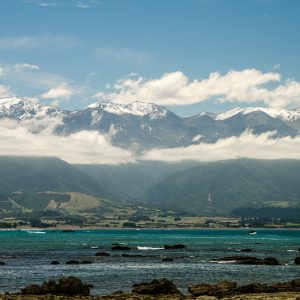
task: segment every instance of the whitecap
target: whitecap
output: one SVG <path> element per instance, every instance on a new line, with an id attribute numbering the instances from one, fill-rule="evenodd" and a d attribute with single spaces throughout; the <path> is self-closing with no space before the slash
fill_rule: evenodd
<path id="1" fill-rule="evenodd" d="M 165 248 L 161 247 L 151 247 L 141 246 L 137 246 L 137 249 L 140 250 L 146 251 L 147 250 L 162 250 Z"/>

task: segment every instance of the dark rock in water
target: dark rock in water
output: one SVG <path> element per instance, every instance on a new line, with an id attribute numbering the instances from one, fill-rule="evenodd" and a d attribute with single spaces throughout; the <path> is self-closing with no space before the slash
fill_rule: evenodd
<path id="1" fill-rule="evenodd" d="M 127 257 L 140 258 L 145 256 L 141 254 L 140 254 L 121 254 L 122 257 Z"/>
<path id="2" fill-rule="evenodd" d="M 94 255 L 96 256 L 100 256 L 102 257 L 106 256 L 110 256 L 110 254 L 106 252 L 98 252 Z"/>
<path id="3" fill-rule="evenodd" d="M 258 265 L 280 265 L 277 259 L 272 257 L 261 259 L 256 257 L 244 256 L 228 256 L 230 257 L 225 257 L 217 259 L 213 259 L 213 261 L 231 261 L 234 263 L 239 264 Z"/>
<path id="4" fill-rule="evenodd" d="M 0 266 L 2 266 L 6 265 L 6 263 L 2 261 L 0 261 Z"/>
<path id="5" fill-rule="evenodd" d="M 279 261 L 275 258 L 273 257 L 269 257 L 262 259 L 262 264 L 267 265 L 280 265 Z"/>
<path id="6" fill-rule="evenodd" d="M 253 250 L 249 248 L 244 248 L 246 249 L 241 249 L 238 251 L 243 252 L 252 252 Z"/>
<path id="7" fill-rule="evenodd" d="M 22 289 L 21 292 L 24 295 L 44 295 L 48 294 L 59 295 L 69 295 L 67 296 L 82 295 L 87 296 L 90 294 L 90 290 L 89 285 L 83 283 L 79 278 L 70 276 L 72 277 L 64 277 L 60 279 L 57 284 L 54 280 L 49 280 L 48 282 L 44 282 L 41 286 L 37 285 L 29 285 Z"/>
<path id="8" fill-rule="evenodd" d="M 87 260 L 83 260 L 85 261 L 81 261 L 80 264 L 91 264 L 94 262 Z"/>
<path id="9" fill-rule="evenodd" d="M 236 261 L 236 264 L 240 264 L 257 265 L 280 265 L 277 259 L 275 258 L 269 257 L 271 258 L 259 259 L 260 258 L 244 260 Z"/>
<path id="10" fill-rule="evenodd" d="M 175 260 L 173 258 L 169 257 L 164 257 L 163 259 L 162 257 L 162 262 L 172 262 Z"/>
<path id="11" fill-rule="evenodd" d="M 164 245 L 164 249 L 166 250 L 170 250 L 185 249 L 186 247 L 186 246 L 182 244 L 176 244 L 174 245 Z"/>
<path id="12" fill-rule="evenodd" d="M 181 293 L 174 284 L 173 282 L 165 278 L 161 278 L 163 279 L 154 280 L 149 283 L 142 283 L 133 285 L 132 293 L 133 292 L 138 294 L 147 295 L 156 295 L 163 294 L 167 295 L 172 294 L 177 294 L 181 295 Z"/>
<path id="13" fill-rule="evenodd" d="M 294 264 L 295 264 L 299 265 L 300 263 L 300 257 L 296 257 L 294 260 Z"/>
<path id="14" fill-rule="evenodd" d="M 75 232 L 75 230 L 71 230 L 65 229 L 67 230 L 63 230 L 60 232 L 67 233 L 71 233 Z"/>
<path id="15" fill-rule="evenodd" d="M 75 265 L 81 263 L 79 261 L 75 260 L 70 260 L 65 263 L 68 265 Z"/>
<path id="16" fill-rule="evenodd" d="M 241 256 L 236 255 L 232 256 L 228 256 L 220 258 L 214 259 L 212 260 L 215 261 L 239 261 L 253 259 L 257 259 L 256 257 L 246 256 Z"/>
<path id="17" fill-rule="evenodd" d="M 53 261 L 52 260 L 51 265 L 59 265 L 61 263 L 57 261 Z"/>
<path id="18" fill-rule="evenodd" d="M 112 245 L 112 250 L 119 251 L 128 251 L 132 249 L 128 246 L 124 245 L 114 245 L 113 247 Z"/>

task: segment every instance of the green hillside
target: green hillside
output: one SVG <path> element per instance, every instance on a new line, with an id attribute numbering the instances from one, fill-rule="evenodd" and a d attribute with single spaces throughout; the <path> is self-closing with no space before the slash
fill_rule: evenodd
<path id="1" fill-rule="evenodd" d="M 173 173 L 186 169 L 194 165 L 193 163 L 189 162 L 179 163 L 173 164 L 161 162 L 141 162 L 122 165 L 73 165 L 94 180 L 98 182 L 99 185 L 107 187 L 107 198 L 118 200 L 135 201 L 151 187 Z"/>
<path id="2" fill-rule="evenodd" d="M 0 195 L 7 196 L 17 191 L 30 193 L 31 192 L 42 192 L 46 191 L 65 192 L 78 192 L 96 195 L 104 195 L 105 192 L 101 185 L 85 174 L 73 166 L 58 158 L 52 157 L 6 157 L 2 156 L 0 159 Z"/>
<path id="3" fill-rule="evenodd" d="M 161 208 L 187 212 L 195 214 L 227 214 L 233 209 L 241 207 L 257 207 L 263 204 L 265 206 L 269 202 L 280 202 L 284 201 L 296 203 L 300 202 L 300 161 L 290 160 L 259 160 L 241 159 L 201 164 L 197 166 L 171 175 L 149 189 L 140 200 L 150 203 Z M 208 200 L 208 194 L 211 194 L 211 201 Z"/>
<path id="4" fill-rule="evenodd" d="M 151 210 L 145 209 L 139 206 L 130 205 L 123 202 L 116 202 L 101 198 L 81 193 L 77 193 L 73 192 L 69 193 L 43 192 L 35 193 L 26 193 L 16 192 L 5 198 L 0 196 L 0 227 L 10 228 L 15 226 L 52 227 L 69 225 L 82 226 L 121 227 L 133 215 L 137 213 L 151 213 Z"/>

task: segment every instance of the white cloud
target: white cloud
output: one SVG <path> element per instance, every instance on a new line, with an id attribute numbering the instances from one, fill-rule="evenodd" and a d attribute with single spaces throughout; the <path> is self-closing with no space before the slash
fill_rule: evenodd
<path id="1" fill-rule="evenodd" d="M 145 52 L 131 48 L 132 47 L 113 47 L 107 46 L 109 47 L 100 47 L 95 50 L 93 54 L 93 57 L 99 60 L 106 61 L 111 61 L 116 63 L 135 64 L 142 64 L 146 62 L 148 60 L 149 56 Z"/>
<path id="2" fill-rule="evenodd" d="M 109 164 L 113 165 L 131 163 L 141 161 L 161 161 L 174 163 L 188 160 L 192 161 L 205 162 L 232 159 L 246 158 L 261 159 L 300 159 L 300 137 L 291 137 L 273 138 L 273 132 L 266 133 L 256 136 L 249 131 L 244 132 L 241 136 L 220 140 L 213 144 L 200 143 L 186 147 L 158 149 L 152 149 L 140 155 L 134 153 L 128 150 L 112 146 L 107 138 L 96 131 L 83 131 L 67 136 L 60 136 L 53 134 L 53 130 L 63 121 L 59 118 L 48 118 L 39 120 L 26 120 L 19 122 L 12 120 L 0 120 L 0 155 L 25 156 L 56 156 L 70 163 L 95 164 Z"/>
<path id="3" fill-rule="evenodd" d="M 91 8 L 91 5 L 89 4 L 85 4 L 81 2 L 77 3 L 76 7 L 80 8 L 85 9 Z"/>
<path id="4" fill-rule="evenodd" d="M 191 80 L 180 71 L 165 74 L 161 77 L 157 79 L 146 79 L 142 77 L 136 78 L 130 78 L 126 77 L 113 84 L 111 90 L 107 92 L 100 92 L 94 95 L 95 98 L 106 101 L 110 101 L 120 103 L 128 103 L 135 101 L 153 102 L 157 104 L 170 106 L 195 104 L 196 103 L 213 99 L 217 99 L 221 102 L 252 103 L 263 101 L 268 107 L 284 107 L 290 105 L 300 104 L 300 83 L 293 79 L 289 79 L 282 83 L 280 74 L 273 72 L 264 73 L 255 69 L 246 69 L 241 71 L 232 70 L 223 75 L 217 72 L 211 73 L 208 78 Z M 277 86 L 273 87 L 274 83 Z"/>
<path id="5" fill-rule="evenodd" d="M 66 84 L 64 83 L 51 89 L 41 95 L 42 98 L 47 99 L 68 100 L 69 100 L 71 96 L 77 93 L 76 89 L 70 87 Z"/>
<path id="6" fill-rule="evenodd" d="M 28 49 L 40 48 L 55 49 L 69 48 L 75 46 L 77 43 L 76 39 L 72 36 L 62 35 L 42 35 L 38 36 L 22 36 L 0 37 L 0 50 Z"/>
<path id="7" fill-rule="evenodd" d="M 279 63 L 274 65 L 273 64 L 272 70 L 279 70 L 281 68 L 281 64 Z"/>
<path id="8" fill-rule="evenodd" d="M 0 77 L 3 76 L 4 76 L 5 72 L 3 68 L 1 66 L 0 69 Z"/>
<path id="9" fill-rule="evenodd" d="M 17 72 L 22 72 L 27 70 L 31 71 L 38 70 L 40 69 L 38 65 L 31 64 L 25 63 L 21 63 L 23 64 L 15 64 L 14 66 Z"/>
<path id="10" fill-rule="evenodd" d="M 38 6 L 45 8 L 53 8 L 70 7 L 74 7 L 84 9 L 86 9 L 94 7 L 98 5 L 102 5 L 102 7 L 104 3 L 102 1 L 92 0 L 76 1 L 78 0 L 61 0 L 57 1 L 47 0 L 23 0 L 24 3 L 32 4 Z"/>
<path id="11" fill-rule="evenodd" d="M 0 120 L 0 155 L 21 156 L 56 156 L 70 163 L 93 164 L 118 164 L 134 162 L 134 158 L 129 151 L 110 145 L 100 133 L 93 131 L 83 131 L 67 136 L 58 136 L 53 134 L 46 123 L 48 122 L 53 127 L 53 123 L 60 121 L 49 117 L 48 121 L 43 119 L 44 124 L 39 124 L 43 126 L 39 128 L 36 122 L 34 126 L 38 129 L 46 128 L 38 134 L 33 133 L 31 120 L 19 123 L 11 120 Z"/>
<path id="12" fill-rule="evenodd" d="M 261 134 L 257 136 L 249 131 L 246 131 L 238 137 L 232 137 L 225 139 L 218 140 L 216 143 L 210 144 L 202 143 L 185 147 L 158 149 L 153 149 L 144 153 L 140 158 L 142 160 L 147 160 L 171 162 L 187 161 L 187 160 L 203 162 L 243 158 L 264 159 L 300 159 L 300 137 L 291 138 L 291 137 L 273 138 L 274 133 L 270 132 Z"/>
<path id="13" fill-rule="evenodd" d="M 62 6 L 62 2 L 56 1 L 40 0 L 23 0 L 24 3 L 32 4 L 42 7 L 47 7 L 45 8 L 50 7 L 57 8 Z"/>
<path id="14" fill-rule="evenodd" d="M 10 87 L 9 87 L 5 85 L 1 85 L 0 83 L 0 98 L 6 98 L 14 96 L 13 92 L 11 91 Z"/>

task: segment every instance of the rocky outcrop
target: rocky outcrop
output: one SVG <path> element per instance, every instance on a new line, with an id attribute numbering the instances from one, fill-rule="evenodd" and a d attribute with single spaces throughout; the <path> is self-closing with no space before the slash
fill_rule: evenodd
<path id="1" fill-rule="evenodd" d="M 139 258 L 146 257 L 142 254 L 132 254 L 125 253 L 121 254 L 122 257 L 133 258 Z"/>
<path id="2" fill-rule="evenodd" d="M 294 264 L 300 265 L 300 257 L 296 257 L 294 260 Z"/>
<path id="3" fill-rule="evenodd" d="M 224 280 L 214 284 L 202 283 L 190 285 L 188 288 L 190 294 L 184 296 L 171 281 L 164 278 L 145 283 L 135 284 L 132 289 L 132 292 L 128 292 L 118 291 L 106 296 L 88 296 L 90 291 L 91 286 L 82 283 L 80 279 L 75 277 L 62 278 L 56 283 L 53 279 L 40 285 L 30 285 L 22 289 L 22 294 L 9 294 L 0 296 L 0 300 L 79 300 L 83 299 L 90 300 L 174 300 L 215 300 L 219 299 L 230 300 L 288 300 L 286 299 L 295 300 L 300 299 L 300 279 L 293 280 L 288 282 L 280 282 L 269 285 L 260 283 L 255 283 L 239 286 L 237 286 L 237 283 Z"/>
<path id="4" fill-rule="evenodd" d="M 104 257 L 110 256 L 110 254 L 106 252 L 97 252 L 95 255 L 95 256 L 99 256 Z"/>
<path id="5" fill-rule="evenodd" d="M 236 291 L 237 283 L 235 282 L 230 282 L 225 280 L 219 282 L 215 285 L 204 283 L 193 285 L 189 285 L 188 289 L 191 294 L 195 296 L 201 296 L 205 295 L 212 296 L 221 297 L 232 294 Z"/>
<path id="6" fill-rule="evenodd" d="M 75 260 L 70 260 L 65 263 L 68 265 L 76 265 L 80 263 L 79 261 Z"/>
<path id="7" fill-rule="evenodd" d="M 113 245 L 112 248 L 112 250 L 117 251 L 128 251 L 132 249 L 128 246 L 124 245 Z"/>
<path id="8" fill-rule="evenodd" d="M 53 261 L 52 260 L 51 265 L 59 265 L 61 263 L 58 261 Z"/>
<path id="9" fill-rule="evenodd" d="M 181 293 L 174 284 L 173 282 L 165 278 L 161 278 L 163 279 L 158 279 L 154 280 L 149 283 L 142 283 L 133 285 L 133 287 L 132 292 L 135 293 L 145 295 L 155 295 L 164 294 L 169 295 L 174 294 L 181 295 Z"/>
<path id="10" fill-rule="evenodd" d="M 164 248 L 166 250 L 175 250 L 180 249 L 184 249 L 187 247 L 183 244 L 177 244 L 173 245 L 164 245 L 163 249 Z"/>
<path id="11" fill-rule="evenodd" d="M 0 261 L 0 266 L 2 266 L 6 265 L 6 263 L 2 261 Z"/>
<path id="12" fill-rule="evenodd" d="M 81 263 L 79 264 L 92 264 L 93 262 L 89 260 L 84 260 L 79 262 Z"/>
<path id="13" fill-rule="evenodd" d="M 246 256 L 230 256 L 221 258 L 211 260 L 217 262 L 231 262 L 237 264 L 259 265 L 280 265 L 280 264 L 276 258 L 270 257 L 261 259 L 261 258 Z"/>
<path id="14" fill-rule="evenodd" d="M 214 285 L 205 283 L 195 284 L 188 287 L 189 292 L 195 297 L 202 296 L 213 296 L 221 298 L 231 295 L 238 294 L 236 295 L 243 294 L 272 293 L 293 292 L 300 292 L 300 279 L 299 279 L 288 282 L 282 282 L 269 285 L 260 283 L 255 283 L 244 285 L 238 287 L 236 282 L 221 281 Z"/>
<path id="15" fill-rule="evenodd" d="M 41 286 L 35 284 L 27 286 L 20 291 L 24 295 L 44 295 L 48 294 L 57 295 L 66 295 L 70 296 L 79 295 L 83 295 L 88 296 L 90 293 L 90 286 L 86 284 L 82 283 L 82 282 L 79 278 L 70 276 L 72 277 L 64 277 L 59 279 L 58 283 L 53 280 L 49 280 L 48 282 L 44 282 Z"/>

